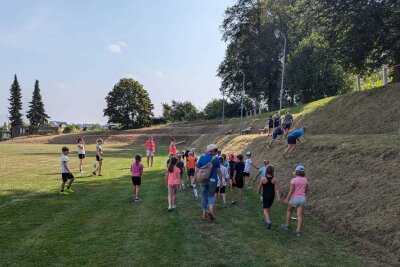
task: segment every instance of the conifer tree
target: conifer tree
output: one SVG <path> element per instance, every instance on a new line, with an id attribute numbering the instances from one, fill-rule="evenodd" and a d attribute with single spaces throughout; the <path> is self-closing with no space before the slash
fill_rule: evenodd
<path id="1" fill-rule="evenodd" d="M 11 123 L 11 126 L 18 126 L 23 124 L 21 109 L 22 111 L 22 100 L 21 89 L 17 79 L 17 75 L 14 76 L 14 81 L 11 86 L 10 91 L 10 98 L 8 99 L 10 104 L 9 109 L 8 107 L 9 113 L 9 119 Z"/>
<path id="2" fill-rule="evenodd" d="M 40 91 L 39 85 L 39 81 L 37 80 L 36 80 L 32 98 L 31 102 L 29 102 L 29 109 L 27 113 L 27 117 L 30 121 L 30 125 L 35 126 L 43 125 L 48 123 L 49 116 L 46 114 Z"/>

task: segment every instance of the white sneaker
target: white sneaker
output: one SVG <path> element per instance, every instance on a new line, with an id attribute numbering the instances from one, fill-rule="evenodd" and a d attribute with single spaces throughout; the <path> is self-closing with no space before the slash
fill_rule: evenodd
<path id="1" fill-rule="evenodd" d="M 85 172 L 81 170 L 80 173 L 83 174 Z"/>
<path id="2" fill-rule="evenodd" d="M 172 209 L 176 209 L 176 205 L 172 205 Z"/>

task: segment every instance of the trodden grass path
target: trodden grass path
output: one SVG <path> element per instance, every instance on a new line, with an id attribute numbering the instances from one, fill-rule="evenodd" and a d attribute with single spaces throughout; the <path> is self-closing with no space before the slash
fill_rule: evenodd
<path id="1" fill-rule="evenodd" d="M 230 206 L 224 209 L 220 203 L 216 208 L 216 224 L 211 224 L 200 219 L 201 212 L 199 204 L 194 202 L 191 189 L 180 192 L 177 197 L 177 210 L 171 213 L 166 212 L 166 189 L 164 183 L 164 164 L 166 157 L 156 156 L 155 168 L 146 168 L 143 179 L 141 203 L 131 203 L 131 183 L 129 168 L 133 156 L 139 152 L 143 153 L 142 148 L 127 146 L 105 146 L 104 177 L 89 176 L 95 154 L 89 152 L 86 162 L 86 174 L 77 174 L 78 162 L 74 146 L 70 146 L 70 164 L 77 178 L 73 188 L 76 192 L 68 196 L 58 196 L 60 180 L 59 170 L 61 145 L 26 145 L 0 144 L 0 150 L 0 266 L 76 266 L 80 265 L 99 266 L 287 266 L 360 266 L 372 263 L 363 261 L 348 243 L 318 225 L 306 216 L 303 231 L 303 236 L 299 239 L 279 228 L 284 218 L 285 205 L 275 203 L 272 211 L 273 227 L 270 231 L 263 226 L 261 204 L 254 190 L 246 190 L 243 207 Z M 166 149 L 160 149 L 157 155 L 166 155 Z M 94 146 L 88 146 L 87 151 L 94 151 Z"/>

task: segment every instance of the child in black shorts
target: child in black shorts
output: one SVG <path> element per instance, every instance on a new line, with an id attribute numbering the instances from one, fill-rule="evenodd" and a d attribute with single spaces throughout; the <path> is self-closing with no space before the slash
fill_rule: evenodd
<path id="1" fill-rule="evenodd" d="M 262 177 L 259 186 L 258 190 L 260 195 L 262 195 L 263 205 L 264 218 L 264 222 L 268 229 L 270 229 L 272 225 L 271 221 L 270 220 L 270 209 L 274 200 L 275 196 L 276 196 L 278 201 L 280 201 L 280 196 L 278 184 L 277 180 L 274 176 L 274 167 L 272 166 L 268 166 L 266 172 L 266 177 Z"/>
<path id="2" fill-rule="evenodd" d="M 133 200 L 136 202 L 140 201 L 140 193 L 141 179 L 143 172 L 143 166 L 141 163 L 141 155 L 136 155 L 135 158 L 135 163 L 134 161 L 131 165 L 131 171 L 133 187 Z"/>
<path id="3" fill-rule="evenodd" d="M 244 169 L 245 165 L 243 161 L 243 154 L 242 156 L 241 154 L 237 156 L 237 162 L 235 163 L 234 170 L 232 185 L 233 188 L 232 193 L 232 204 L 236 204 L 237 202 L 235 195 L 236 194 L 235 189 L 238 188 L 239 190 L 240 196 L 239 207 L 242 203 L 243 197 L 243 188 L 245 183 L 244 176 Z"/>
<path id="4" fill-rule="evenodd" d="M 74 180 L 74 177 L 71 172 L 69 168 L 68 160 L 68 156 L 69 150 L 67 147 L 63 147 L 62 149 L 61 164 L 61 177 L 62 179 L 60 195 L 69 195 L 69 193 L 73 193 L 74 191 L 70 188 Z M 64 191 L 65 185 L 68 180 L 69 180 L 69 182 L 66 189 Z"/>

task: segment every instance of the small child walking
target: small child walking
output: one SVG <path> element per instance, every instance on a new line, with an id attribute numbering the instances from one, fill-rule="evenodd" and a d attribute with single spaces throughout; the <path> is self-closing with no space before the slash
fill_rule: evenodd
<path id="1" fill-rule="evenodd" d="M 165 179 L 166 186 L 168 187 L 168 212 L 170 212 L 174 209 L 176 208 L 176 194 L 180 185 L 180 169 L 176 166 L 178 161 L 177 157 L 172 156 L 169 161 L 169 163 Z"/>
<path id="2" fill-rule="evenodd" d="M 85 158 L 85 149 L 84 147 L 85 143 L 83 137 L 80 137 L 78 140 L 77 149 L 78 147 L 78 155 L 80 163 L 79 167 L 81 175 L 82 173 L 83 175 L 83 162 Z"/>
<path id="3" fill-rule="evenodd" d="M 68 147 L 62 147 L 61 166 L 62 181 L 61 185 L 61 189 L 60 194 L 63 195 L 69 195 L 69 193 L 73 193 L 74 192 L 71 188 L 71 186 L 74 180 L 74 177 L 71 172 L 69 168 L 68 160 L 68 156 L 69 151 Z M 64 191 L 65 185 L 68 180 L 69 180 L 68 184 L 66 189 Z"/>
<path id="4" fill-rule="evenodd" d="M 229 169 L 228 167 L 229 173 L 229 180 L 228 187 L 232 188 L 233 179 L 235 163 L 236 163 L 235 160 L 235 156 L 232 154 L 230 154 L 228 159 L 230 160 L 228 161 Z"/>
<path id="5" fill-rule="evenodd" d="M 140 201 L 140 194 L 141 178 L 143 174 L 143 166 L 141 163 L 141 155 L 137 155 L 135 156 L 135 160 L 131 165 L 131 171 L 133 187 L 133 201 L 136 202 Z"/>
<path id="6" fill-rule="evenodd" d="M 219 157 L 220 164 L 220 168 L 222 176 L 221 177 L 217 177 L 219 178 L 218 181 L 215 194 L 215 200 L 217 203 L 219 194 L 221 194 L 223 200 L 224 206 L 225 208 L 226 206 L 226 195 L 227 179 L 229 179 L 229 175 L 227 167 L 226 168 L 224 157 Z"/>
<path id="7" fill-rule="evenodd" d="M 236 204 L 238 202 L 237 201 L 235 197 L 236 193 L 236 188 L 238 188 L 239 192 L 240 200 L 238 204 L 240 207 L 243 201 L 243 188 L 245 184 L 244 171 L 245 165 L 243 161 L 243 154 L 242 156 L 241 154 L 237 156 L 237 162 L 235 163 L 232 184 L 232 204 Z"/>
<path id="8" fill-rule="evenodd" d="M 272 223 L 270 219 L 270 210 L 274 200 L 276 196 L 279 202 L 280 200 L 280 196 L 278 182 L 276 178 L 274 176 L 274 167 L 269 165 L 266 169 L 266 176 L 262 177 L 259 186 L 258 190 L 260 195 L 262 195 L 263 205 L 264 218 L 264 222 L 268 229 L 270 229 L 272 225 Z"/>
<path id="9" fill-rule="evenodd" d="M 180 154 L 177 155 L 178 161 L 176 166 L 180 169 L 180 177 L 181 183 L 180 187 L 182 190 L 185 189 L 185 186 L 183 177 L 185 169 L 185 166 L 183 161 L 182 160 L 182 155 Z"/>
<path id="10" fill-rule="evenodd" d="M 290 223 L 293 209 L 297 207 L 297 225 L 296 229 L 294 233 L 297 237 L 301 237 L 301 228 L 303 220 L 302 217 L 303 212 L 306 205 L 306 195 L 308 191 L 308 181 L 305 175 L 305 168 L 299 164 L 295 169 L 294 176 L 291 181 L 289 193 L 284 202 L 288 205 L 285 224 L 281 226 L 284 230 L 289 230 Z"/>
<path id="11" fill-rule="evenodd" d="M 98 163 L 97 167 L 95 167 L 95 169 L 92 174 L 95 175 L 96 175 L 98 171 L 98 176 L 102 176 L 101 171 L 102 173 L 103 157 L 103 150 L 102 145 L 104 142 L 102 141 L 104 140 L 100 138 L 95 141 L 97 142 L 96 149 L 96 159 Z"/>
<path id="12" fill-rule="evenodd" d="M 245 165 L 244 172 L 244 176 L 247 181 L 248 187 L 247 185 L 247 189 L 251 189 L 252 187 L 251 188 L 250 172 L 252 164 L 257 170 L 259 168 L 255 166 L 251 158 L 252 154 L 249 150 L 249 152 L 246 152 L 246 159 L 244 163 Z M 247 180 L 246 178 L 247 176 Z"/>

